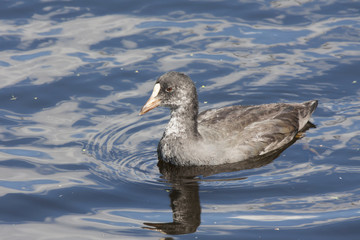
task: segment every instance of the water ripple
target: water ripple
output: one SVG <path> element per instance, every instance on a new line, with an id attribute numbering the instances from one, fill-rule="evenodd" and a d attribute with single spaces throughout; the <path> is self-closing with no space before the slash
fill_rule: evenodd
<path id="1" fill-rule="evenodd" d="M 157 156 L 156 152 L 157 138 L 161 136 L 161 126 L 148 126 L 149 122 L 139 121 L 139 119 L 134 113 L 131 117 L 123 118 L 121 121 L 113 119 L 108 121 L 103 125 L 109 124 L 105 129 L 99 132 L 92 137 L 84 150 L 91 156 L 90 161 L 93 165 L 93 172 L 100 177 L 109 181 L 138 182 L 154 184 L 159 184 L 159 171 L 157 165 Z M 144 128 L 141 132 L 138 130 Z"/>

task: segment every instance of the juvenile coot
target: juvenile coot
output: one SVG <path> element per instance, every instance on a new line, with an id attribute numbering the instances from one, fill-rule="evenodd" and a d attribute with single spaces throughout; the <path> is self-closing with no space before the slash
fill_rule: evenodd
<path id="1" fill-rule="evenodd" d="M 280 148 L 290 142 L 305 125 L 319 103 L 315 100 L 299 103 L 281 103 L 247 106 L 233 106 L 207 110 L 198 114 L 198 101 L 196 88 L 192 80 L 186 74 L 175 72 L 168 72 L 160 77 L 156 82 L 151 96 L 141 110 L 140 115 L 144 114 L 157 106 L 164 106 L 171 109 L 171 118 L 158 145 L 158 155 L 161 160 L 177 165 L 185 166 L 198 165 L 216 165 L 237 162 L 268 153 Z"/>

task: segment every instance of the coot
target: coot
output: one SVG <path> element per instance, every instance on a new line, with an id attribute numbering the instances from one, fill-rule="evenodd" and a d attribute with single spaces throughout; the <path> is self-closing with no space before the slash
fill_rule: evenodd
<path id="1" fill-rule="evenodd" d="M 263 155 L 276 150 L 293 140 L 299 131 L 305 126 L 318 104 L 316 100 L 307 101 L 302 103 L 280 103 L 246 106 L 231 106 L 218 109 L 211 109 L 198 113 L 198 101 L 196 88 L 193 82 L 187 75 L 177 72 L 169 72 L 159 77 L 156 82 L 151 96 L 141 110 L 140 115 L 144 114 L 157 106 L 169 107 L 171 111 L 171 118 L 158 145 L 158 153 L 159 159 L 172 164 L 181 166 L 202 165 L 216 165 L 236 162 Z"/>

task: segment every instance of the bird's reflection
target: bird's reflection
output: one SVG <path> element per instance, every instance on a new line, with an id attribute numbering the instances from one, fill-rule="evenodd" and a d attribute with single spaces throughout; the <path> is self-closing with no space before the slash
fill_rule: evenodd
<path id="1" fill-rule="evenodd" d="M 261 167 L 270 163 L 276 158 L 287 148 L 297 141 L 298 137 L 280 149 L 259 157 L 236 163 L 227 164 L 212 166 L 176 166 L 159 160 L 158 165 L 160 172 L 164 178 L 170 183 L 172 188 L 169 195 L 171 203 L 171 207 L 173 212 L 173 222 L 163 223 L 152 223 L 146 222 L 144 229 L 147 229 L 161 232 L 165 234 L 174 235 L 185 234 L 192 233 L 196 231 L 201 222 L 201 210 L 199 194 L 199 180 L 198 176 L 205 176 L 203 177 L 225 172 L 231 172 Z M 303 133 L 310 128 L 315 127 L 310 121 L 300 133 Z M 236 179 L 226 179 L 229 181 L 242 180 L 238 178 Z"/>
<path id="2" fill-rule="evenodd" d="M 171 206 L 173 213 L 173 222 L 165 223 L 143 223 L 148 226 L 143 228 L 153 230 L 159 231 L 166 234 L 174 235 L 191 233 L 195 232 L 200 224 L 201 220 L 200 218 L 201 214 L 201 210 L 199 196 L 199 184 L 195 181 L 187 181 L 186 179 L 175 181 L 171 184 L 172 189 L 170 192 L 169 196 L 171 200 Z"/>

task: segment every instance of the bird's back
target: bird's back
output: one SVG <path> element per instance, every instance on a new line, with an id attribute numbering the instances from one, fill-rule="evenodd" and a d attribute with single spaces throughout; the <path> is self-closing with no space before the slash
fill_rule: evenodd
<path id="1" fill-rule="evenodd" d="M 291 141 L 295 136 L 305 125 L 309 121 L 310 117 L 317 105 L 317 101 L 310 101 L 302 103 L 292 103 L 268 104 L 252 106 L 234 106 L 217 109 L 210 109 L 199 114 L 198 119 L 198 130 L 204 141 L 214 142 L 218 142 L 220 147 L 219 151 L 227 151 L 226 148 L 231 152 L 237 149 L 245 154 L 245 156 L 264 154 L 280 147 Z"/>

